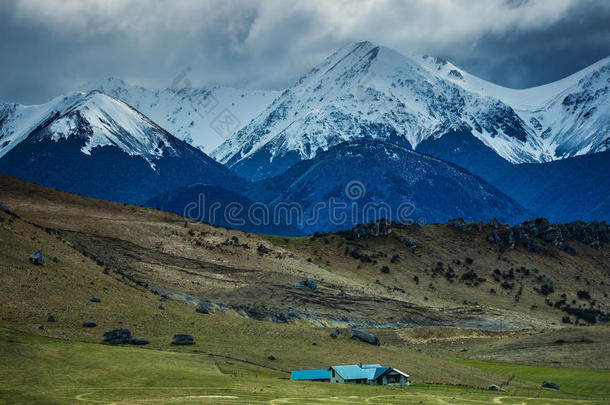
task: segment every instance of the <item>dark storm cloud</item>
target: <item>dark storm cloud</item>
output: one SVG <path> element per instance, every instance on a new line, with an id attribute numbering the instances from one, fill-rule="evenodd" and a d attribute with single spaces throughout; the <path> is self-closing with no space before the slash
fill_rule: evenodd
<path id="1" fill-rule="evenodd" d="M 77 88 L 86 82 L 112 76 L 151 88 L 168 88 L 176 75 L 190 66 L 189 77 L 194 85 L 215 84 L 279 89 L 288 85 L 339 47 L 354 41 L 367 40 L 394 48 L 403 53 L 429 54 L 445 57 L 468 71 L 503 85 L 523 87 L 544 83 L 565 76 L 610 54 L 610 2 L 590 0 L 474 0 L 466 1 L 438 0 L 318 1 L 294 2 L 275 0 L 173 1 L 59 0 L 2 2 L 0 9 L 0 76 L 0 100 L 35 103 Z"/>
<path id="2" fill-rule="evenodd" d="M 459 48 L 453 51 L 448 49 L 443 56 L 466 68 L 470 72 L 502 85 L 517 88 L 529 87 L 542 84 L 562 78 L 610 55 L 610 2 L 583 1 L 570 9 L 566 16 L 551 24 L 520 31 L 485 35 L 480 38 L 470 52 L 461 52 Z"/>

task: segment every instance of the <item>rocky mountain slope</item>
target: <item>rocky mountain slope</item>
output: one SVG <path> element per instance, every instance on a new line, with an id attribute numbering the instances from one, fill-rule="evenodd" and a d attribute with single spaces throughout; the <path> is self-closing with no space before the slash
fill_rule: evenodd
<path id="1" fill-rule="evenodd" d="M 510 228 L 498 223 L 464 223 L 456 220 L 449 224 L 423 226 L 380 223 L 358 227 L 354 231 L 303 238 L 264 237 L 188 221 L 175 215 L 150 209 L 84 198 L 48 189 L 0 175 L 0 194 L 8 212 L 0 212 L 3 224 L 0 233 L 2 250 L 17 238 L 26 240 L 30 250 L 41 250 L 49 258 L 63 252 L 58 261 L 60 269 L 67 249 L 72 249 L 101 266 L 93 286 L 87 280 L 81 282 L 93 296 L 98 280 L 105 273 L 139 289 L 165 295 L 171 301 L 190 304 L 192 313 L 201 304 L 200 316 L 215 314 L 276 323 L 345 328 L 357 326 L 393 330 L 411 326 L 438 325 L 470 327 L 488 329 L 560 326 L 566 315 L 572 324 L 604 323 L 610 309 L 607 296 L 608 226 L 599 224 L 553 225 L 541 220 Z M 20 266 L 15 253 L 7 253 L 14 267 L 0 266 L 7 275 L 31 274 L 26 271 L 10 272 L 10 268 L 27 266 L 27 256 Z M 19 220 L 38 225 L 38 231 L 23 230 Z M 33 318 L 27 323 L 35 330 L 37 321 Z M 513 244 L 508 237 L 509 231 L 513 231 Z M 48 240 L 56 241 L 51 249 Z"/>
<path id="2" fill-rule="evenodd" d="M 0 172 L 64 190 L 104 199 L 125 202 L 140 203 L 165 190 L 179 186 L 195 183 L 218 184 L 237 188 L 246 184 L 243 180 L 199 150 L 176 138 L 130 106 L 101 92 L 94 91 L 86 93 L 77 92 L 37 106 L 6 105 L 0 112 Z"/>
<path id="3" fill-rule="evenodd" d="M 610 151 L 586 154 L 548 162 L 513 164 L 505 160 L 466 131 L 453 131 L 437 140 L 426 140 L 419 145 L 418 150 L 456 164 L 477 175 L 539 216 L 544 216 L 553 221 L 564 222 L 581 220 L 590 221 L 610 219 L 610 180 L 606 174 L 610 171 Z"/>
<path id="4" fill-rule="evenodd" d="M 380 139 L 416 149 L 423 141 L 439 139 L 451 131 L 466 131 L 504 159 L 512 163 L 539 162 L 604 150 L 607 144 L 609 115 L 604 105 L 608 103 L 608 59 L 604 60 L 562 81 L 546 86 L 521 91 L 506 89 L 484 82 L 443 61 L 430 58 L 411 58 L 384 47 L 362 42 L 342 48 L 313 69 L 273 101 L 262 114 L 236 133 L 213 152 L 212 156 L 250 179 L 260 179 L 281 173 L 297 161 L 314 157 L 317 153 L 341 142 L 363 138 Z"/>

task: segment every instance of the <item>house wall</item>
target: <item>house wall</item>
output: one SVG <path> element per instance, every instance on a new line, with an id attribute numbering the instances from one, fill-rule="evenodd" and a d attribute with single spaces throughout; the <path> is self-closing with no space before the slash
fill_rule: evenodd
<path id="1" fill-rule="evenodd" d="M 345 383 L 344 379 L 335 371 L 331 369 L 331 373 L 330 380 L 331 383 Z"/>
<path id="2" fill-rule="evenodd" d="M 378 385 L 398 385 L 403 386 L 407 385 L 407 379 L 402 374 L 396 373 L 392 373 L 390 372 L 377 379 L 374 383 Z"/>

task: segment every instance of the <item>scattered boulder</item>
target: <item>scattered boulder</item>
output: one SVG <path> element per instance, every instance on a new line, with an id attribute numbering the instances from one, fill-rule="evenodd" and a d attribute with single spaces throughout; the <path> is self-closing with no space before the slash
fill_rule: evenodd
<path id="1" fill-rule="evenodd" d="M 378 346 L 380 345 L 380 342 L 378 338 L 374 335 L 373 334 L 356 329 L 352 329 L 352 331 L 351 338 L 355 340 L 367 343 Z"/>
<path id="2" fill-rule="evenodd" d="M 257 249 L 257 253 L 261 256 L 265 254 L 270 253 L 270 251 L 267 247 L 262 244 L 258 244 Z"/>
<path id="3" fill-rule="evenodd" d="M 496 217 L 492 217 L 490 224 L 493 230 L 496 231 L 498 230 L 499 226 L 499 222 L 497 218 Z"/>
<path id="4" fill-rule="evenodd" d="M 548 388 L 551 389 L 560 390 L 560 387 L 555 383 L 551 381 L 545 381 L 540 385 L 544 388 Z"/>
<path id="5" fill-rule="evenodd" d="M 312 345 L 315 346 L 317 345 L 317 342 L 313 341 L 315 342 L 312 342 Z"/>
<path id="6" fill-rule="evenodd" d="M 49 313 L 47 320 L 47 322 L 56 322 L 56 320 L 54 316 L 50 314 Z"/>
<path id="7" fill-rule="evenodd" d="M 101 301 L 101 299 L 99 297 L 95 296 L 91 296 L 90 301 L 96 303 L 100 303 Z"/>
<path id="8" fill-rule="evenodd" d="M 535 228 L 534 231 L 536 232 L 536 236 L 537 236 L 541 237 L 551 225 L 551 223 L 545 218 L 536 218 L 535 220 L 531 221 L 533 225 L 530 227 Z"/>
<path id="9" fill-rule="evenodd" d="M 0 202 L 0 211 L 8 213 L 10 212 L 7 206 L 2 202 Z"/>
<path id="10" fill-rule="evenodd" d="M 337 329 L 336 329 L 330 333 L 330 336 L 335 339 L 337 339 L 339 337 L 340 333 L 341 332 Z"/>
<path id="11" fill-rule="evenodd" d="M 514 238 L 517 240 L 522 240 L 528 237 L 528 236 L 523 225 L 521 224 L 517 224 L 511 228 L 514 234 Z"/>
<path id="12" fill-rule="evenodd" d="M 586 244 L 594 248 L 599 248 L 602 243 L 610 243 L 610 227 L 604 222 L 596 222 L 586 223 L 581 221 L 564 224 L 552 224 L 544 218 L 539 218 L 529 221 L 507 228 L 500 234 L 497 223 L 492 224 L 492 231 L 488 236 L 488 241 L 499 245 L 503 248 L 511 248 L 515 247 L 516 242 L 521 242 L 526 249 L 531 252 L 538 252 L 539 248 L 534 238 L 540 238 L 558 248 L 572 255 L 577 255 L 576 249 L 565 242 L 569 239 L 576 240 Z"/>
<path id="13" fill-rule="evenodd" d="M 405 247 L 413 249 L 417 247 L 417 244 L 413 241 L 407 239 L 402 236 L 398 236 L 397 238 L 396 236 L 396 240 L 405 246 Z"/>
<path id="14" fill-rule="evenodd" d="M 159 301 L 164 302 L 167 300 L 167 296 L 163 295 L 161 295 Z"/>
<path id="15" fill-rule="evenodd" d="M 343 233 L 346 238 L 352 240 L 358 240 L 365 239 L 369 237 L 374 237 L 386 235 L 390 234 L 392 231 L 392 225 L 387 219 L 383 218 L 380 220 L 358 225 L 355 227 L 346 231 Z"/>
<path id="16" fill-rule="evenodd" d="M 298 311 L 293 308 L 289 307 L 284 311 L 279 311 L 275 313 L 272 320 L 277 323 L 287 323 L 291 321 L 292 319 L 296 319 L 300 317 L 301 315 Z"/>
<path id="17" fill-rule="evenodd" d="M 526 236 L 524 243 L 524 247 L 530 252 L 537 253 L 539 250 L 539 248 L 535 240 L 536 239 L 531 238 L 528 236 Z"/>
<path id="18" fill-rule="evenodd" d="M 505 247 L 511 248 L 511 249 L 515 247 L 515 242 L 516 242 L 515 238 L 515 234 L 512 228 L 508 228 L 502 235 L 502 241 Z"/>
<path id="19" fill-rule="evenodd" d="M 304 287 L 309 289 L 313 291 L 317 291 L 317 282 L 314 280 L 310 279 L 306 279 L 293 284 L 293 287 Z"/>
<path id="20" fill-rule="evenodd" d="M 175 334 L 172 339 L 171 344 L 174 345 L 193 345 L 195 344 L 195 340 L 193 336 L 186 334 Z"/>
<path id="21" fill-rule="evenodd" d="M 57 263 L 58 263 L 58 258 L 55 256 L 51 258 L 52 262 Z"/>
<path id="22" fill-rule="evenodd" d="M 453 227 L 464 232 L 470 232 L 470 230 L 464 220 L 462 216 L 458 218 L 454 219 L 448 221 L 448 225 Z"/>
<path id="23" fill-rule="evenodd" d="M 499 386 L 495 384 L 491 384 L 488 388 L 488 390 L 493 391 L 505 392 L 507 390 L 505 390 Z"/>
<path id="24" fill-rule="evenodd" d="M 163 310 L 165 309 L 163 305 L 160 303 L 158 304 L 158 308 L 159 310 Z"/>
<path id="25" fill-rule="evenodd" d="M 345 297 L 347 295 L 345 291 L 343 290 L 341 290 L 337 295 L 341 297 Z"/>
<path id="26" fill-rule="evenodd" d="M 44 265 L 45 263 L 45 259 L 41 251 L 36 251 L 30 255 L 29 260 L 32 263 L 36 265 Z"/>
<path id="27" fill-rule="evenodd" d="M 563 241 L 563 236 L 561 231 L 559 227 L 551 225 L 544 229 L 540 235 L 544 241 L 551 242 L 555 246 L 560 246 Z"/>
<path id="28" fill-rule="evenodd" d="M 148 339 L 140 337 L 136 338 L 131 341 L 131 344 L 136 345 L 147 345 L 150 343 Z"/>
<path id="29" fill-rule="evenodd" d="M 89 320 L 88 320 L 83 323 L 83 327 L 92 328 L 90 327 L 95 327 L 97 326 L 96 322 Z"/>
<path id="30" fill-rule="evenodd" d="M 586 223 L 582 221 L 578 221 L 576 222 L 560 225 L 564 238 L 577 240 L 594 248 L 599 248 L 602 243 L 610 243 L 610 226 L 604 222 L 596 222 Z"/>
<path id="31" fill-rule="evenodd" d="M 268 357 L 268 359 L 272 361 L 276 360 L 276 357 L 272 354 L 271 353 Z"/>
<path id="32" fill-rule="evenodd" d="M 204 302 L 200 302 L 196 308 L 196 312 L 204 314 L 210 314 L 214 313 L 216 309 L 216 305 L 208 301 L 202 301 Z"/>
<path id="33" fill-rule="evenodd" d="M 491 243 L 501 244 L 502 243 L 502 239 L 501 239 L 497 230 L 494 230 L 493 232 L 488 235 L 487 240 Z"/>
<path id="34" fill-rule="evenodd" d="M 132 336 L 130 330 L 125 328 L 121 328 L 113 330 L 104 332 L 103 339 L 104 342 L 113 345 L 124 344 L 128 344 L 132 341 Z"/>

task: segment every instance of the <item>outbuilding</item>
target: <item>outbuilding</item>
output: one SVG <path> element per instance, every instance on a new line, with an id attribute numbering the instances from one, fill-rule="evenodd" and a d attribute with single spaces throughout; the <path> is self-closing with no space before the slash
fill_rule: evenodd
<path id="1" fill-rule="evenodd" d="M 334 383 L 365 384 L 370 385 L 396 385 L 403 386 L 410 385 L 409 375 L 395 368 L 382 366 L 378 364 L 362 364 L 358 365 L 342 365 L 332 366 L 328 369 L 304 370 L 294 370 L 291 375 L 290 380 L 313 381 L 324 381 Z"/>
<path id="2" fill-rule="evenodd" d="M 293 370 L 290 377 L 290 380 L 301 381 L 307 381 L 330 382 L 330 373 L 329 369 L 312 369 L 310 370 Z"/>

